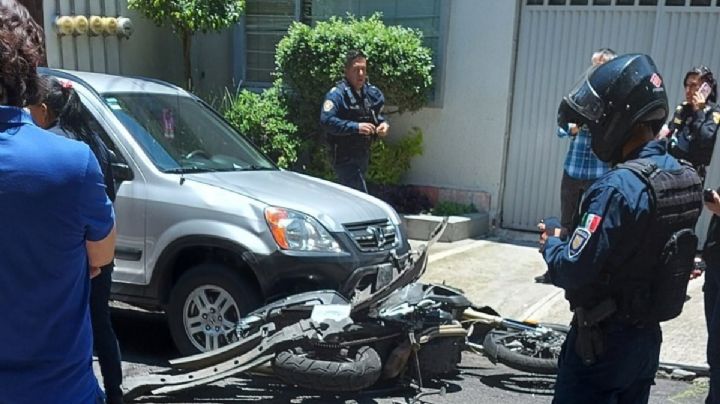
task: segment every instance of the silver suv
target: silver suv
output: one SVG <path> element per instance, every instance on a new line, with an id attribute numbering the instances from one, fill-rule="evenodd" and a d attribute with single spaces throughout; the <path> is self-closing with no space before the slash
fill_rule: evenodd
<path id="1" fill-rule="evenodd" d="M 334 289 L 351 298 L 355 295 L 371 293 L 388 281 L 388 274 L 403 271 L 409 248 L 399 216 L 389 205 L 373 197 L 327 181 L 279 169 L 203 101 L 174 85 L 150 79 L 44 69 L 40 72 L 71 81 L 94 120 L 93 125 L 116 157 L 113 167 L 118 189 L 115 205 L 118 232 L 116 267 L 113 277 L 113 298 L 146 308 L 166 310 L 172 338 L 183 355 L 215 349 L 236 341 L 235 325 L 239 317 L 269 301 L 306 290 Z"/>

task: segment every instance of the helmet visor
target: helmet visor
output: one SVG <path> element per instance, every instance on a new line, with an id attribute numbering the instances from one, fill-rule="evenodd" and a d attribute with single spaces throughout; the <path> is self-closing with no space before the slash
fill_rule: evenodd
<path id="1" fill-rule="evenodd" d="M 598 120 L 602 115 L 604 111 L 604 103 L 591 84 L 589 80 L 590 76 L 597 67 L 592 67 L 583 74 L 566 98 L 568 105 L 583 117 L 591 121 Z"/>

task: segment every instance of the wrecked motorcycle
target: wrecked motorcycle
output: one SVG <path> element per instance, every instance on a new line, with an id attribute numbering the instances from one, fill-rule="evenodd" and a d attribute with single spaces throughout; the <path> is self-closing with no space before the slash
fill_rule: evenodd
<path id="1" fill-rule="evenodd" d="M 123 384 L 128 398 L 144 395 L 167 394 L 211 383 L 270 363 L 275 376 L 287 384 L 320 391 L 341 392 L 362 390 L 383 381 L 412 380 L 420 386 L 426 380 L 440 378 L 457 373 L 463 350 L 482 350 L 490 359 L 524 371 L 547 374 L 556 372 L 558 355 L 567 330 L 561 326 L 536 324 L 505 319 L 490 309 L 474 307 L 460 290 L 444 285 L 430 285 L 417 282 L 427 267 L 428 249 L 440 236 L 446 225 L 444 221 L 436 228 L 427 244 L 405 257 L 394 257 L 395 265 L 389 268 L 379 268 L 376 282 L 348 299 L 333 290 L 314 291 L 291 296 L 263 307 L 242 318 L 235 327 L 239 341 L 216 350 L 170 361 L 172 368 L 167 372 L 126 379 Z M 471 341 L 483 340 L 482 346 Z"/>

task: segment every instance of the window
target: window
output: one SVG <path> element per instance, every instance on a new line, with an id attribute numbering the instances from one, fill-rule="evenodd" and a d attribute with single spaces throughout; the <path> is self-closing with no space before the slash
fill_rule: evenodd
<path id="1" fill-rule="evenodd" d="M 255 86 L 272 83 L 273 79 L 271 74 L 274 69 L 274 58 L 276 45 L 286 33 L 292 22 L 296 20 L 296 0 L 247 0 L 243 29 L 244 56 L 241 76 L 246 85 Z"/>
<path id="2" fill-rule="evenodd" d="M 311 24 L 316 21 L 326 20 L 332 16 L 344 16 L 348 13 L 358 16 L 368 16 L 381 11 L 385 23 L 389 25 L 401 25 L 418 29 L 423 33 L 425 45 L 432 49 L 435 68 L 433 72 L 434 89 L 430 96 L 432 100 L 440 100 L 444 44 L 443 40 L 446 36 L 448 1 L 444 0 L 246 0 L 246 16 L 238 31 L 239 53 L 236 63 L 236 77 L 243 79 L 243 85 L 247 87 L 266 87 L 273 81 L 275 47 L 293 21 L 300 21 Z"/>

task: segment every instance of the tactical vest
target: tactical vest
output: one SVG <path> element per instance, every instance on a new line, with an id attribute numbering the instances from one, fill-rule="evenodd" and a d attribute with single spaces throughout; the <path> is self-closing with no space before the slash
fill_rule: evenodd
<path id="1" fill-rule="evenodd" d="M 359 122 L 372 123 L 377 126 L 378 120 L 374 110 L 372 108 L 371 103 L 367 94 L 364 94 L 359 100 L 355 95 L 350 85 L 342 81 L 336 84 L 337 89 L 342 91 L 343 97 L 347 102 L 347 116 L 343 116 L 343 119 L 348 119 L 352 121 Z M 351 157 L 355 155 L 359 152 L 365 151 L 369 146 L 371 142 L 371 136 L 337 136 L 327 135 L 327 143 L 334 148 L 335 158 L 343 159 L 347 154 Z"/>
<path id="2" fill-rule="evenodd" d="M 685 302 L 687 287 L 698 242 L 694 229 L 702 208 L 702 186 L 701 179 L 689 163 L 681 161 L 682 167 L 676 170 L 664 170 L 648 159 L 637 159 L 620 164 L 615 168 L 630 170 L 647 185 L 650 193 L 651 218 L 643 240 L 633 256 L 621 263 L 609 263 L 601 272 L 602 281 L 597 285 L 593 285 L 593 291 L 584 296 L 580 293 L 575 294 L 575 301 L 571 300 L 571 305 L 587 307 L 611 296 L 618 308 L 613 318 L 628 323 L 646 323 L 666 321 L 679 315 Z"/>

